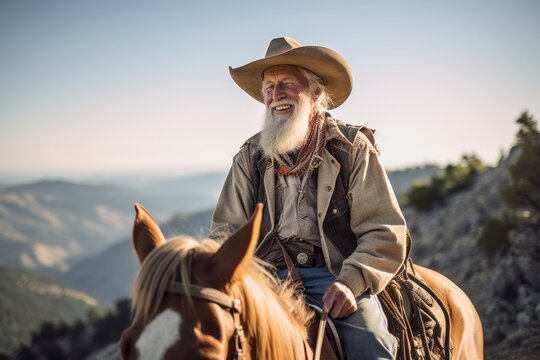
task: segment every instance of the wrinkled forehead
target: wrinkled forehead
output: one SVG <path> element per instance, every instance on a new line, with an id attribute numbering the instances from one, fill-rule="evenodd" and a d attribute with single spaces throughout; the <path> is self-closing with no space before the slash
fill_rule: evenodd
<path id="1" fill-rule="evenodd" d="M 272 81 L 277 81 L 287 77 L 292 77 L 299 81 L 303 83 L 307 83 L 307 79 L 305 77 L 302 73 L 299 66 L 293 65 L 279 65 L 273 66 L 268 68 L 264 70 L 263 75 L 263 82 Z"/>

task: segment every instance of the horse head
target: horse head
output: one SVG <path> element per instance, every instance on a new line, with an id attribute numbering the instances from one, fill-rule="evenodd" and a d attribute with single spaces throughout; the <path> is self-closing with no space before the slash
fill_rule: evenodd
<path id="1" fill-rule="evenodd" d="M 132 294 L 135 317 L 133 324 L 123 334 L 121 347 L 124 358 L 167 358 L 169 353 L 174 354 L 174 358 L 215 358 L 223 359 L 233 352 L 246 352 L 247 342 L 240 343 L 242 334 L 235 336 L 235 332 L 242 331 L 241 327 L 236 328 L 238 315 L 241 311 L 239 300 L 228 295 L 235 280 L 241 277 L 254 251 L 259 235 L 262 212 L 260 205 L 251 220 L 226 241 L 216 252 L 211 251 L 218 247 L 210 242 L 202 245 L 187 237 L 166 241 L 157 223 L 143 206 L 135 204 L 136 216 L 133 229 L 133 246 L 141 264 L 141 269 L 137 278 Z"/>
<path id="2" fill-rule="evenodd" d="M 200 242 L 188 237 L 179 237 L 166 241 L 157 223 L 143 206 L 135 204 L 136 216 L 133 229 L 133 246 L 141 265 L 131 293 L 134 316 L 131 326 L 123 332 L 121 342 L 122 359 L 202 359 L 297 358 L 299 353 L 303 358 L 306 337 L 305 322 L 309 320 L 309 313 L 305 311 L 303 302 L 293 298 L 287 286 L 280 285 L 261 262 L 252 257 L 259 237 L 262 214 L 262 204 L 258 204 L 251 219 L 220 246 L 217 242 L 207 239 Z M 291 321 L 291 312 L 296 314 Z"/>

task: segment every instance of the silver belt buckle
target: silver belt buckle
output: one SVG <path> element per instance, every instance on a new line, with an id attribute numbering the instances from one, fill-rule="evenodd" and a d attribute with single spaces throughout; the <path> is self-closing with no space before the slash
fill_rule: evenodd
<path id="1" fill-rule="evenodd" d="M 307 254 L 303 252 L 297 254 L 297 258 L 296 258 L 298 263 L 302 265 L 306 264 L 308 262 L 308 258 L 309 259 Z"/>

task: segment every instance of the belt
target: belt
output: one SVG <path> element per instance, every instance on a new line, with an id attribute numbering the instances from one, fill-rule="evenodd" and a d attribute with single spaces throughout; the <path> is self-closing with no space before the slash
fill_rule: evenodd
<path id="1" fill-rule="evenodd" d="M 296 240 L 290 240 L 283 244 L 283 245 L 295 266 L 300 267 L 320 267 L 325 265 L 324 256 L 321 247 L 313 245 L 304 241 Z M 283 259 L 283 263 L 277 264 L 276 267 L 287 267 L 285 262 Z"/>
<path id="2" fill-rule="evenodd" d="M 293 253 L 289 252 L 294 264 L 299 267 L 320 267 L 325 265 L 324 256 L 321 247 L 314 246 L 314 250 L 312 255 L 304 252 Z"/>
<path id="3" fill-rule="evenodd" d="M 288 256 L 293 264 L 298 267 L 320 267 L 325 265 L 324 257 L 321 247 L 317 246 L 305 241 L 295 238 L 281 239 L 274 237 L 269 241 L 267 243 L 264 249 L 259 249 L 257 256 L 279 269 L 287 268 L 287 263 L 284 256 L 284 251 L 286 251 Z"/>

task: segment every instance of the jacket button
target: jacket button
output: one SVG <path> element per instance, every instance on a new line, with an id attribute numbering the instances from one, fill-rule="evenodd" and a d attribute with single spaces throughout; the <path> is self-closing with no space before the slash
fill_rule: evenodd
<path id="1" fill-rule="evenodd" d="M 332 210 L 333 214 L 337 214 L 338 212 L 339 211 L 335 208 Z"/>
<path id="2" fill-rule="evenodd" d="M 318 214 L 318 217 L 322 217 L 322 213 L 320 211 Z"/>
<path id="3" fill-rule="evenodd" d="M 326 189 L 326 191 L 330 192 L 332 189 L 332 187 L 331 186 L 327 186 Z"/>

